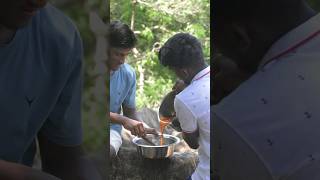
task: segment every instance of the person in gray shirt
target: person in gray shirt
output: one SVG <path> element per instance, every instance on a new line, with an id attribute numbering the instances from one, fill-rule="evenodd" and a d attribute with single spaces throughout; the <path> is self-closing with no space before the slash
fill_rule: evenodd
<path id="1" fill-rule="evenodd" d="M 16 0 L 14 1 L 0 1 L 0 8 L 0 123 L 0 179 L 30 179 L 35 180 L 65 179 L 69 180 L 76 179 L 100 180 L 101 178 L 97 171 L 85 157 L 81 146 L 82 142 L 81 113 L 81 90 L 82 46 L 80 35 L 75 26 L 67 17 L 44 0 Z M 42 163 L 42 171 L 31 168 L 36 150 L 36 140 L 38 141 Z"/>

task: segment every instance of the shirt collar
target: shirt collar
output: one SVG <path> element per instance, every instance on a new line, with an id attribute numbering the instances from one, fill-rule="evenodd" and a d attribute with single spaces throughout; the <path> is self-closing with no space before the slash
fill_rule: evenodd
<path id="1" fill-rule="evenodd" d="M 302 41 L 306 38 L 310 36 L 314 33 L 320 30 L 320 14 L 317 14 L 309 19 L 309 20 L 290 31 L 275 42 L 267 52 L 263 58 L 259 65 L 259 69 L 263 68 L 263 66 L 270 62 L 271 59 L 281 53 L 286 51 L 290 47 L 295 45 Z"/>
<path id="2" fill-rule="evenodd" d="M 112 70 L 110 70 L 110 76 L 112 76 L 118 72 L 120 72 L 120 69 L 125 65 L 123 64 L 121 65 L 120 65 L 118 69 L 114 71 Z"/>
<path id="3" fill-rule="evenodd" d="M 210 70 L 210 66 L 207 67 L 196 74 L 193 78 L 191 82 L 192 82 L 203 76 L 209 75 Z"/>

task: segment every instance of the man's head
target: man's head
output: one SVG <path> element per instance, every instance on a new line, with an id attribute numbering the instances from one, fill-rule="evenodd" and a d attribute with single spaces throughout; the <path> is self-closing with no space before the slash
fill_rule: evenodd
<path id="1" fill-rule="evenodd" d="M 129 28 L 129 26 L 119 21 L 114 21 L 110 23 L 109 29 L 109 33 L 108 37 L 110 49 L 109 47 L 109 54 L 108 67 L 113 71 L 117 70 L 124 62 L 126 57 L 135 46 L 137 42 L 137 40 L 135 36 L 133 31 Z"/>
<path id="2" fill-rule="evenodd" d="M 25 25 L 28 23 L 32 16 L 34 16 L 37 11 L 41 8 L 45 6 L 47 2 L 47 0 L 1 0 L 0 3 L 0 25 L 10 29 L 16 29 Z"/>
<path id="3" fill-rule="evenodd" d="M 178 33 L 169 39 L 159 51 L 159 59 L 161 64 L 169 67 L 169 69 L 173 70 L 177 76 L 181 79 L 185 81 L 185 83 L 190 83 L 192 79 L 205 65 L 201 44 L 195 37 L 189 34 L 185 33 Z"/>
<path id="4" fill-rule="evenodd" d="M 300 23 L 306 20 L 304 16 L 305 15 L 307 6 L 303 0 L 244 0 L 240 1 L 228 0 L 216 0 L 213 12 L 213 38 L 214 50 L 220 51 L 223 55 L 227 56 L 237 63 L 239 67 L 247 71 L 252 72 L 256 71 L 256 69 L 260 61 L 274 42 L 282 36 Z"/>

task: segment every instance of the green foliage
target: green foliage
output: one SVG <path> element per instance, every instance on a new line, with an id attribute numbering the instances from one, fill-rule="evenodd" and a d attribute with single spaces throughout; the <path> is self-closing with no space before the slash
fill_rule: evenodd
<path id="1" fill-rule="evenodd" d="M 82 112 L 83 140 L 83 144 L 85 149 L 89 152 L 95 152 L 103 147 L 105 147 L 105 143 L 108 132 L 107 130 L 106 115 L 106 107 L 107 101 L 103 104 L 97 102 L 97 98 L 92 93 L 92 89 L 96 82 L 96 75 L 94 75 L 93 70 L 94 65 L 93 54 L 95 51 L 95 35 L 91 32 L 89 24 L 89 9 L 96 9 L 102 18 L 108 17 L 107 16 L 105 5 L 107 2 L 104 0 L 91 0 L 86 3 L 83 1 L 73 1 L 72 3 L 62 4 L 55 4 L 57 8 L 61 10 L 74 22 L 78 29 L 80 33 L 83 42 L 84 54 L 84 74 L 83 91 L 82 106 L 83 104 Z M 94 113 L 90 112 L 93 109 L 92 104 L 95 104 Z"/>
<path id="2" fill-rule="evenodd" d="M 170 1 L 158 0 L 144 0 L 138 2 L 135 7 L 134 26 L 134 30 L 139 42 L 137 46 L 138 53 L 131 55 L 127 58 L 127 62 L 135 68 L 137 75 L 137 104 L 138 108 L 147 107 L 157 109 L 163 96 L 171 90 L 176 78 L 174 74 L 166 68 L 160 65 L 158 59 L 157 54 L 159 46 L 163 45 L 166 40 L 178 32 L 187 32 L 197 37 L 202 42 L 204 54 L 209 64 L 210 50 L 210 45 L 209 0 L 198 0 L 182 1 L 174 0 Z M 129 25 L 131 25 L 132 12 L 133 8 L 131 0 L 111 0 L 111 20 L 120 20 Z M 194 4 L 198 4 L 195 8 Z"/>

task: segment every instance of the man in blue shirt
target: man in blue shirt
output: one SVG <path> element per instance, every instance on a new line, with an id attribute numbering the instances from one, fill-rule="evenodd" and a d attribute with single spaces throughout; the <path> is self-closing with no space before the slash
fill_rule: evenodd
<path id="1" fill-rule="evenodd" d="M 73 23 L 59 11 L 43 0 L 17 0 L 13 1 L 0 1 L 0 8 L 0 123 L 0 179 L 13 179 L 18 180 L 27 179 L 38 180 L 75 179 L 100 180 L 101 178 L 96 170 L 84 156 L 81 146 L 82 142 L 81 113 L 81 81 L 82 55 L 82 45 L 79 33 Z M 40 148 L 43 172 L 31 168 L 36 150 L 36 139 Z"/>
<path id="2" fill-rule="evenodd" d="M 110 157 L 113 158 L 115 157 L 122 143 L 121 134 L 122 126 L 131 131 L 131 135 L 143 136 L 147 133 L 155 133 L 155 129 L 144 128 L 143 123 L 139 121 L 137 116 L 135 100 L 136 86 L 136 76 L 134 71 L 130 65 L 124 63 L 125 59 L 127 56 L 135 46 L 137 41 L 135 36 L 131 29 L 125 24 L 119 21 L 114 21 L 110 23 L 109 30 L 109 37 L 108 35 L 110 49 L 109 50 L 109 56 L 108 67 L 110 70 L 110 117 L 111 121 L 110 126 Z M 123 115 L 120 115 L 122 108 Z"/>

